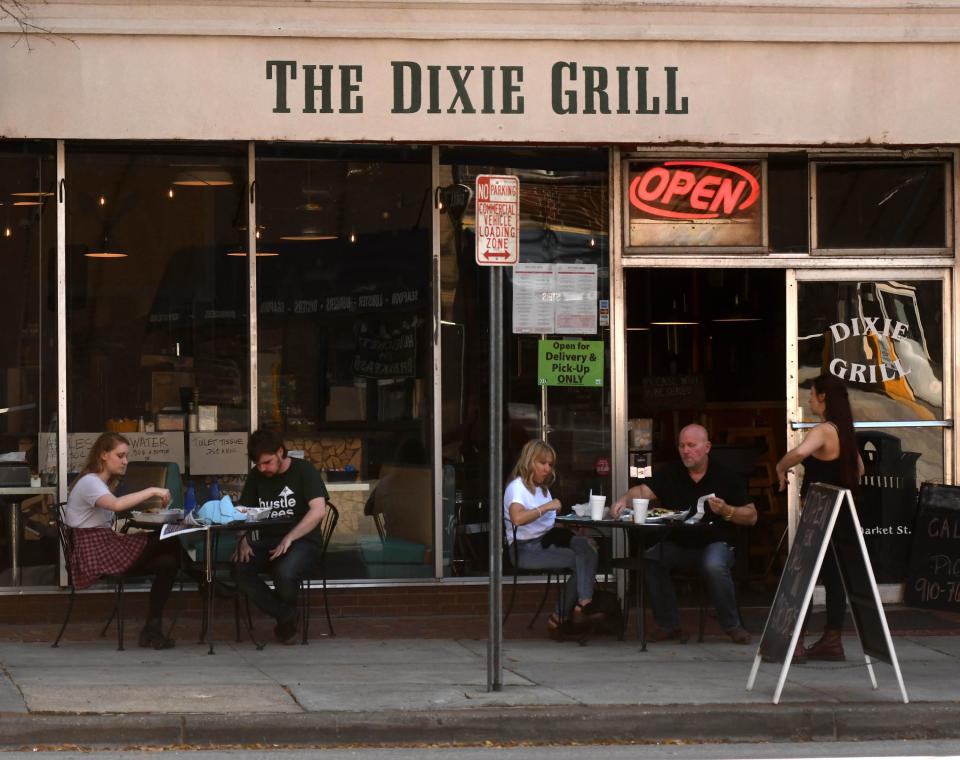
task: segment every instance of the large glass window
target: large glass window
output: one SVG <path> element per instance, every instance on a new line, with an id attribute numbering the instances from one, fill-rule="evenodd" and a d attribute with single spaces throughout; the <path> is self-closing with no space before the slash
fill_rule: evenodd
<path id="1" fill-rule="evenodd" d="M 609 332 L 604 305 L 609 296 L 607 152 L 584 151 L 448 149 L 441 152 L 439 196 L 444 205 L 441 221 L 443 452 L 445 488 L 453 483 L 454 499 L 445 498 L 445 551 L 451 562 L 446 572 L 459 575 L 487 573 L 487 537 L 486 470 L 489 357 L 489 271 L 475 265 L 474 189 L 478 174 L 506 174 L 520 177 L 520 264 L 505 270 L 504 295 L 504 479 L 526 441 L 544 435 L 558 452 L 558 479 L 551 491 L 567 506 L 586 501 L 589 492 L 610 494 Z M 564 371 L 571 362 L 561 360 L 559 369 L 538 366 L 545 352 L 563 353 L 549 346 L 561 343 L 573 346 L 597 374 Z"/>
<path id="2" fill-rule="evenodd" d="M 429 149 L 265 145 L 257 150 L 259 424 L 282 430 L 288 446 L 320 468 L 341 517 L 326 561 L 330 578 L 434 577 L 434 486 L 431 449 L 433 418 L 431 235 L 431 174 Z"/>
<path id="3" fill-rule="evenodd" d="M 246 265 L 246 146 L 67 145 L 67 282 L 69 470 L 81 468 L 92 438 L 105 429 L 125 432 L 131 440 L 131 459 L 174 462 L 165 482 L 174 487 L 180 473 L 189 479 L 200 502 L 216 476 L 227 493 L 237 493 L 248 466 L 244 444 L 249 425 L 249 367 L 248 276 Z M 174 488 L 175 504 L 180 498 L 179 488 Z"/>
<path id="4" fill-rule="evenodd" d="M 0 334 L 0 355 L 4 369 L 0 373 L 0 453 L 5 457 L 0 469 L 0 586 L 21 585 L 54 585 L 57 581 L 58 544 L 52 508 L 54 497 L 17 489 L 41 485 L 56 486 L 56 468 L 45 464 L 40 450 L 56 449 L 57 410 L 56 333 L 57 300 L 56 285 L 56 167 L 52 143 L 5 143 L 0 150 L 0 253 L 4 262 L 4 276 L 0 285 L 0 307 L 4 328 Z"/>

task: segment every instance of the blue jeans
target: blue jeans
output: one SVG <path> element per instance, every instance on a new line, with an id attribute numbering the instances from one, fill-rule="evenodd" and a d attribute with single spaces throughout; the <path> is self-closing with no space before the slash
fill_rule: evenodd
<path id="1" fill-rule="evenodd" d="M 518 541 L 511 548 L 512 556 L 517 563 L 517 567 L 530 570 L 570 570 L 566 585 L 556 606 L 557 613 L 567 616 L 580 599 L 592 599 L 598 560 L 598 554 L 591 541 L 581 536 L 573 536 L 569 547 L 561 547 L 554 545 L 543 547 L 539 538 L 526 541 Z"/>
<path id="2" fill-rule="evenodd" d="M 661 629 L 672 631 L 680 628 L 680 623 L 676 597 L 670 572 L 675 568 L 700 568 L 703 580 L 717 611 L 720 625 L 725 632 L 740 626 L 735 589 L 731 573 L 735 551 L 725 542 L 716 542 L 700 547 L 681 546 L 669 541 L 664 541 L 645 551 L 646 565 L 646 584 L 655 621 Z"/>
<path id="3" fill-rule="evenodd" d="M 304 539 L 295 540 L 286 553 L 275 560 L 270 561 L 268 554 L 280 541 L 282 537 L 256 539 L 250 542 L 254 554 L 246 563 L 235 562 L 234 569 L 238 589 L 263 612 L 281 622 L 291 620 L 296 614 L 300 580 L 308 576 L 319 556 L 319 547 L 311 541 Z M 260 577 L 261 572 L 268 572 L 274 583 L 274 588 L 270 589 Z"/>

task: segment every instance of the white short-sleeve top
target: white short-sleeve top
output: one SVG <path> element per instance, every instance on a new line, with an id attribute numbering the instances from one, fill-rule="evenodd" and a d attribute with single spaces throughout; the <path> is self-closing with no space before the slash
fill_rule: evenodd
<path id="1" fill-rule="evenodd" d="M 96 501 L 102 496 L 110 493 L 108 485 L 95 474 L 88 473 L 77 480 L 70 492 L 64 514 L 66 525 L 72 528 L 112 528 L 114 513 L 109 510 L 95 507 Z"/>
<path id="2" fill-rule="evenodd" d="M 519 503 L 527 510 L 535 510 L 539 507 L 550 502 L 553 498 L 548 490 L 538 486 L 534 493 L 530 492 L 524 484 L 521 478 L 517 477 L 507 485 L 504 495 L 503 504 L 504 523 L 508 542 L 512 543 L 513 537 L 513 524 L 510 518 L 510 504 Z M 554 524 L 557 512 L 550 510 L 534 521 L 517 527 L 517 541 L 536 539 L 546 533 Z"/>

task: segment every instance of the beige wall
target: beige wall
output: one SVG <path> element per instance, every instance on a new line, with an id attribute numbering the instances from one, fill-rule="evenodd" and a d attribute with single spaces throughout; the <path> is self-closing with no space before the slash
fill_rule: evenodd
<path id="1" fill-rule="evenodd" d="M 625 145 L 681 141 L 735 144 L 956 144 L 960 105 L 955 84 L 960 72 L 960 1 L 932 0 L 919 12 L 907 3 L 855 0 L 798 4 L 774 0 L 756 0 L 747 6 L 727 1 L 666 0 L 655 5 L 534 2 L 496 5 L 468 2 L 330 2 L 314 8 L 273 1 L 244 6 L 225 2 L 114 4 L 52 1 L 28 6 L 36 23 L 58 34 L 14 46 L 15 34 L 0 35 L 0 134 L 7 137 L 458 141 L 613 142 Z M 426 86 L 420 113 L 393 113 L 392 60 L 428 66 L 474 66 L 466 88 L 478 111 L 483 103 L 481 65 L 523 67 L 524 114 L 500 114 L 501 88 L 491 94 L 496 113 L 447 113 L 456 91 L 444 67 L 439 86 L 440 113 L 429 113 Z M 636 81 L 630 81 L 629 113 L 557 115 L 551 108 L 551 68 L 557 60 L 607 68 L 614 94 L 618 67 L 649 67 L 648 95 L 660 97 L 660 114 L 637 114 Z M 290 113 L 273 113 L 277 88 L 266 77 L 266 60 L 294 60 L 301 64 L 362 65 L 363 113 L 303 113 L 303 69 L 289 88 Z M 666 67 L 677 67 L 676 96 L 687 98 L 688 113 L 665 115 Z M 581 71 L 578 86 L 562 83 L 584 99 Z M 334 87 L 333 106 L 340 106 L 339 87 Z M 14 30 L 9 21 L 0 24 L 0 32 Z"/>

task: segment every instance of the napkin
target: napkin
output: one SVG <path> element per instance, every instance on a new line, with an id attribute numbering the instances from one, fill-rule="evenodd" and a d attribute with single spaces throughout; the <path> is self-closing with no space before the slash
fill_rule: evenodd
<path id="1" fill-rule="evenodd" d="M 236 510 L 229 495 L 225 495 L 220 500 L 208 500 L 194 513 L 196 521 L 201 524 L 226 524 L 247 519 L 246 515 Z"/>

